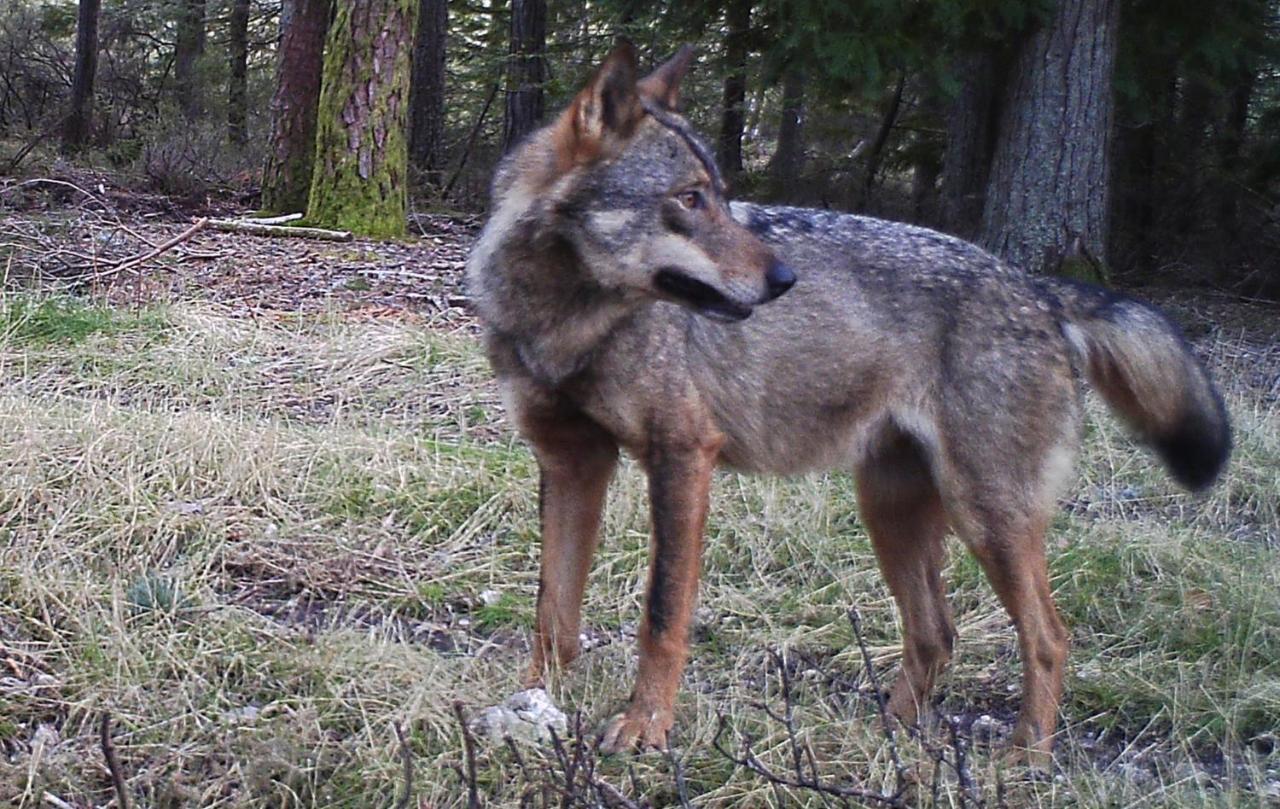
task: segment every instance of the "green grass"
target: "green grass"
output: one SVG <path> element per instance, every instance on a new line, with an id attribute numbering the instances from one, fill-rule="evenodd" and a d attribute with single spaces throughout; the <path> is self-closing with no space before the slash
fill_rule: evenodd
<path id="1" fill-rule="evenodd" d="M 122 766 L 138 806 L 390 806 L 403 785 L 396 724 L 409 736 L 420 805 L 465 806 L 454 767 L 463 761 L 452 701 L 476 710 L 518 689 L 537 590 L 537 466 L 511 435 L 478 344 L 466 334 L 324 316 L 248 322 L 209 305 L 131 312 L 87 301 L 9 297 L 4 300 L 0 361 L 0 805 L 103 805 L 111 799 L 96 735 L 100 714 L 111 711 Z M 1002 782 L 1013 806 L 1257 806 L 1264 800 L 1248 785 L 1280 767 L 1280 754 L 1257 740 L 1280 725 L 1280 576 L 1275 532 L 1280 505 L 1280 420 L 1275 403 L 1238 385 L 1226 350 L 1218 363 L 1237 422 L 1238 454 L 1224 483 L 1205 498 L 1183 496 L 1094 404 L 1071 511 L 1056 519 L 1052 536 L 1051 577 L 1073 644 L 1058 752 L 1059 779 L 1030 780 L 979 745 L 972 755 L 974 779 L 991 804 Z M 762 761 L 785 771 L 790 753 L 784 734 L 756 705 L 781 703 L 770 649 L 793 661 L 796 722 L 824 777 L 878 788 L 894 776 L 845 609 L 857 605 L 880 676 L 891 677 L 900 652 L 897 616 L 855 512 L 851 481 L 841 474 L 782 481 L 723 474 L 715 482 L 694 652 L 679 703 L 677 742 L 695 806 L 823 805 L 800 792 L 779 792 L 711 750 L 718 711 L 753 738 Z M 647 507 L 642 474 L 626 461 L 614 486 L 584 614 L 592 647 L 552 690 L 557 702 L 593 729 L 625 701 L 635 672 L 634 637 L 647 561 Z M 960 637 L 955 664 L 939 685 L 941 709 L 959 715 L 992 714 L 1006 734 L 1019 677 L 1013 632 L 980 572 L 956 544 L 947 570 Z M 629 792 L 633 766 L 640 795 L 660 806 L 676 800 L 670 765 L 660 755 L 602 762 L 600 776 Z M 506 751 L 483 749 L 478 764 L 491 806 L 518 805 L 522 774 Z M 918 741 L 900 738 L 902 757 L 928 775 L 929 758 Z M 949 778 L 938 803 L 958 804 L 958 785 Z M 528 750 L 526 764 L 552 761 L 547 751 Z"/>
<path id="2" fill-rule="evenodd" d="M 163 313 L 152 310 L 140 314 L 117 309 L 103 304 L 72 297 L 48 297 L 17 293 L 10 293 L 0 297 L 0 337 L 11 346 L 41 347 L 56 344 L 72 344 L 81 342 L 95 336 L 108 337 L 126 332 L 145 332 L 154 335 L 161 333 L 166 325 Z"/>

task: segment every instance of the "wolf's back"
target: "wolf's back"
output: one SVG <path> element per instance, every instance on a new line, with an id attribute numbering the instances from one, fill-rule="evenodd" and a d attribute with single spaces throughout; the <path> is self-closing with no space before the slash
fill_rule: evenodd
<path id="1" fill-rule="evenodd" d="M 1231 434 L 1229 421 L 1223 401 L 1202 363 L 1194 356 L 1178 328 L 1152 306 L 1087 285 L 1054 279 L 1044 281 L 1048 296 L 1061 305 L 1065 332 L 1084 359 L 1087 378 L 1109 404 L 1155 450 L 1177 482 L 1195 491 L 1213 484 L 1231 453 Z"/>

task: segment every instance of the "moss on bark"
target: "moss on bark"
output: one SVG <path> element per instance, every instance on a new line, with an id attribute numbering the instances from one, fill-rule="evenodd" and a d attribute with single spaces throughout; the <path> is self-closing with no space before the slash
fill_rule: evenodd
<path id="1" fill-rule="evenodd" d="M 417 0 L 354 0 L 340 4 L 328 37 L 318 115 L 315 159 L 306 219 L 312 223 L 379 238 L 404 236 L 406 229 L 407 203 L 407 123 L 412 44 Z"/>

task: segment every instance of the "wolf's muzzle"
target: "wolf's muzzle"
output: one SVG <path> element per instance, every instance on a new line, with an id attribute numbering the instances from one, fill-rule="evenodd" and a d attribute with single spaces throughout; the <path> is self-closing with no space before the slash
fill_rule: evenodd
<path id="1" fill-rule="evenodd" d="M 742 320 L 751 314 L 751 307 L 733 301 L 708 284 L 698 280 L 674 268 L 666 268 L 658 271 L 654 278 L 654 286 L 660 291 L 695 310 L 700 314 L 715 320 L 730 322 Z"/>
<path id="2" fill-rule="evenodd" d="M 789 290 L 796 282 L 796 275 L 787 265 L 775 260 L 766 273 L 766 282 L 768 290 L 768 296 L 765 300 L 774 300 Z"/>

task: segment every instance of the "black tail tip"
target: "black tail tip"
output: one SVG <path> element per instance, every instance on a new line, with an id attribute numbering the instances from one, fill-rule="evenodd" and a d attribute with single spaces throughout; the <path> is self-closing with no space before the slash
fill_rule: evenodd
<path id="1" fill-rule="evenodd" d="M 1173 432 L 1154 440 L 1154 447 L 1176 481 L 1192 491 L 1198 492 L 1208 488 L 1217 480 L 1231 453 L 1232 443 L 1230 426 L 1224 410 L 1214 414 L 1216 418 L 1204 413 L 1196 413 L 1182 419 Z"/>

